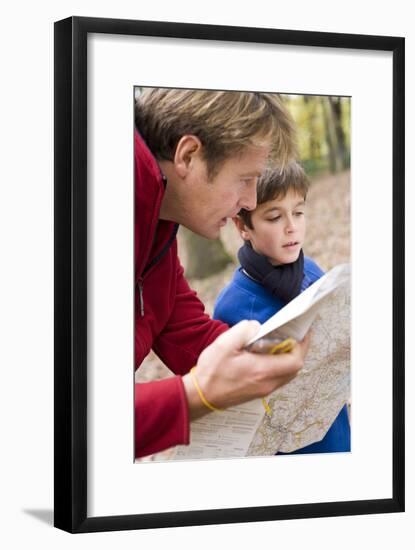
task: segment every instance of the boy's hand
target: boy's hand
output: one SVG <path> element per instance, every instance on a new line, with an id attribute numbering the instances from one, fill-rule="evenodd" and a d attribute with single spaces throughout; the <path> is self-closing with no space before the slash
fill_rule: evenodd
<path id="1" fill-rule="evenodd" d="M 297 343 L 291 352 L 275 355 L 255 354 L 244 350 L 245 345 L 253 338 L 258 331 L 260 324 L 256 321 L 242 321 L 221 335 L 209 346 L 200 355 L 195 372 L 199 386 L 208 402 L 221 410 L 257 398 L 263 397 L 290 381 L 295 377 L 304 365 L 304 360 L 309 344 L 308 334 L 301 343 Z M 193 420 L 209 412 L 208 408 L 202 403 L 190 375 L 188 373 L 183 380 L 189 404 L 190 416 Z"/>

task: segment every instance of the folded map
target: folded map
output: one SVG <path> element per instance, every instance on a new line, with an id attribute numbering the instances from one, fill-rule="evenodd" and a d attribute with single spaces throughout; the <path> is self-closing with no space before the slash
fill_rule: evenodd
<path id="1" fill-rule="evenodd" d="M 273 339 L 277 342 L 289 337 L 301 341 L 310 329 L 311 341 L 304 367 L 294 380 L 274 392 L 266 398 L 268 405 L 266 414 L 261 398 L 220 412 L 213 412 L 191 423 L 190 446 L 177 446 L 171 456 L 173 460 L 220 458 L 273 455 L 277 452 L 291 452 L 322 439 L 344 405 L 350 398 L 350 264 L 342 264 L 332 269 L 263 324 L 255 337 L 247 345 L 257 343 L 262 339 Z"/>

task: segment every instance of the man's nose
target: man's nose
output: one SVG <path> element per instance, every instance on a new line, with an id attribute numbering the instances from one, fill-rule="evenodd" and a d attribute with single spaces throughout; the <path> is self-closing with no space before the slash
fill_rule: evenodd
<path id="1" fill-rule="evenodd" d="M 257 185 L 255 180 L 254 185 L 249 185 L 244 193 L 241 197 L 238 204 L 239 204 L 240 208 L 250 211 L 255 209 L 257 205 Z"/>

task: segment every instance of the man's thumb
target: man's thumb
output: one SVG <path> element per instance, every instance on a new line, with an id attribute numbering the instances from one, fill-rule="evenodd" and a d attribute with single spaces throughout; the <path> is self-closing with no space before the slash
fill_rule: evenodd
<path id="1" fill-rule="evenodd" d="M 250 340 L 255 337 L 261 325 L 258 321 L 252 320 L 243 320 L 218 337 L 217 342 L 221 342 L 222 345 L 234 350 L 239 350 L 245 347 Z"/>

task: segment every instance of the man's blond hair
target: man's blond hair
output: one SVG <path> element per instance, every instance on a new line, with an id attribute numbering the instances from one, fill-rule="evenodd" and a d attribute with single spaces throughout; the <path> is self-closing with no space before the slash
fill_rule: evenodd
<path id="1" fill-rule="evenodd" d="M 278 94 L 266 93 L 153 88 L 143 89 L 136 101 L 136 126 L 152 152 L 158 160 L 173 160 L 177 144 L 182 136 L 190 134 L 198 137 L 201 142 L 209 176 L 213 177 L 223 161 L 242 152 L 248 146 L 260 146 L 265 143 L 271 147 L 269 159 L 271 165 L 283 168 L 289 160 L 296 155 L 296 144 L 294 123 Z"/>

